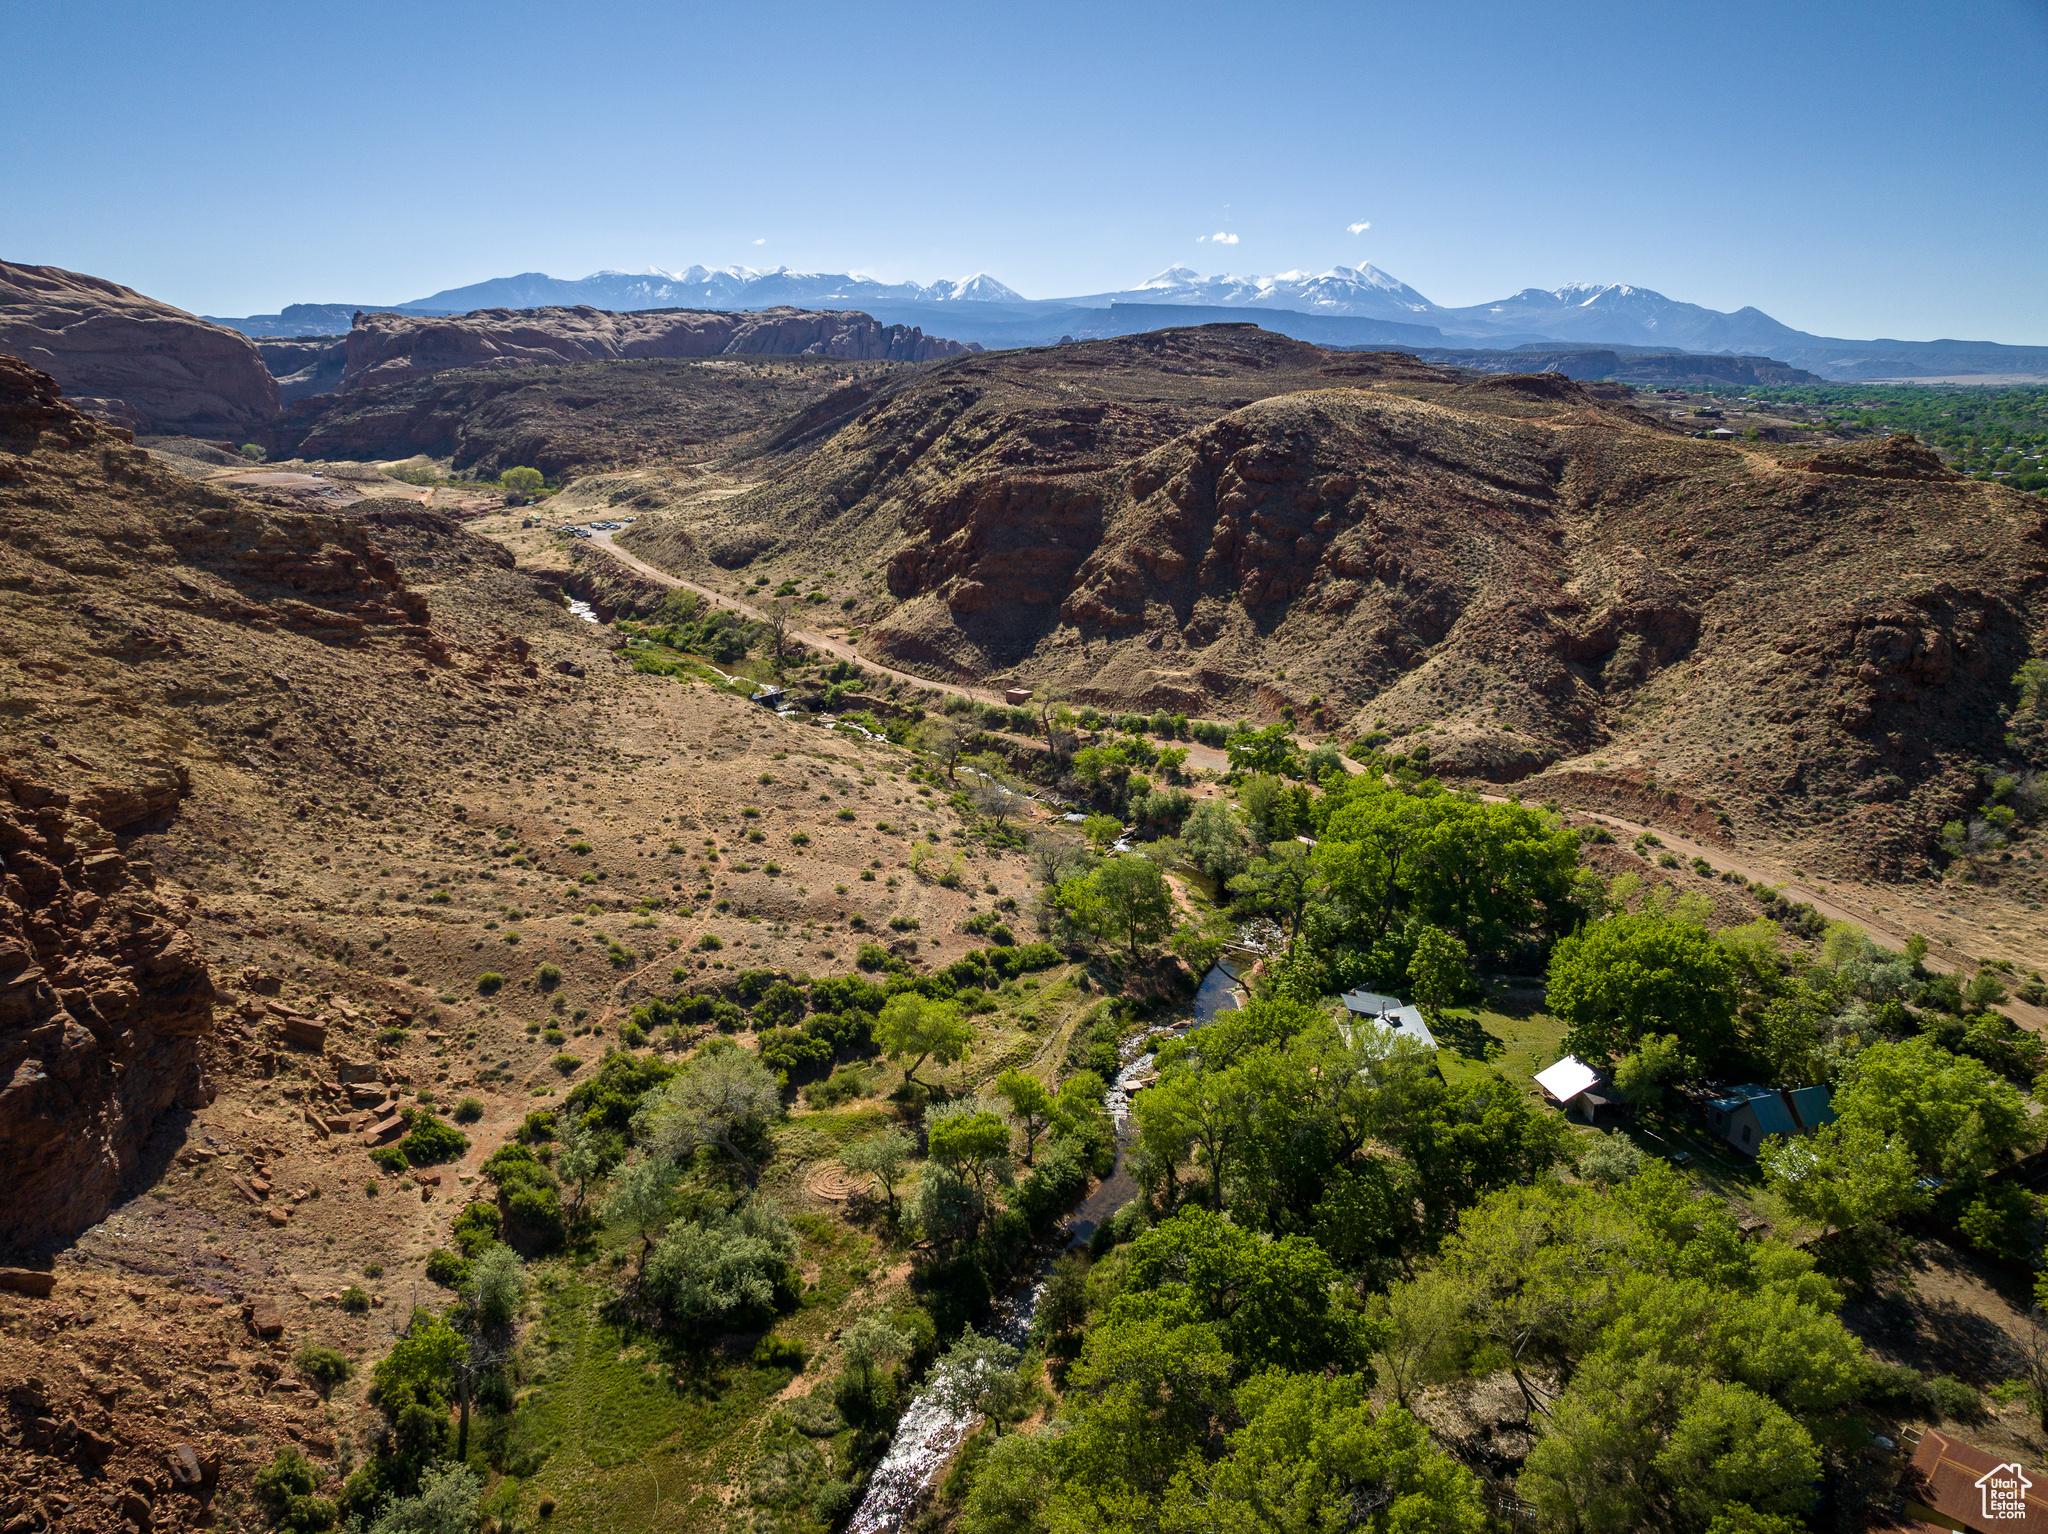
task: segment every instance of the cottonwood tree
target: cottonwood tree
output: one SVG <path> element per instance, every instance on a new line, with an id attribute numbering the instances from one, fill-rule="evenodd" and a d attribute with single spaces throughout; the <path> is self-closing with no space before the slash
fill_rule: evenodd
<path id="1" fill-rule="evenodd" d="M 904 1070 L 904 1084 L 908 1086 L 927 1059 L 944 1066 L 966 1058 L 976 1031 L 954 1003 L 934 1000 L 909 991 L 890 998 L 882 1009 L 871 1032 L 890 1062 L 908 1058 L 912 1061 Z"/>
<path id="2" fill-rule="evenodd" d="M 665 1084 L 649 1092 L 635 1118 L 635 1135 L 653 1156 L 675 1164 L 707 1144 L 739 1168 L 750 1190 L 758 1186 L 762 1162 L 768 1153 L 767 1129 L 781 1114 L 780 1088 L 775 1076 L 752 1055 L 731 1047 L 701 1052 Z"/>
<path id="3" fill-rule="evenodd" d="M 914 1147 L 910 1138 L 899 1131 L 886 1131 L 857 1141 L 842 1158 L 842 1163 L 849 1171 L 874 1177 L 884 1190 L 892 1222 L 898 1217 L 897 1188 L 902 1179 Z"/>
<path id="4" fill-rule="evenodd" d="M 1293 956 L 1306 911 L 1326 894 L 1326 884 L 1307 847 L 1299 843 L 1279 843 L 1269 849 L 1269 856 L 1253 861 L 1246 871 L 1228 881 L 1238 910 L 1247 914 L 1268 915 L 1280 921 L 1288 936 L 1287 954 Z"/>
<path id="5" fill-rule="evenodd" d="M 1441 1024 L 1444 1008 L 1470 984 L 1469 954 L 1463 942 L 1435 926 L 1423 925 L 1416 934 L 1415 948 L 1407 971 L 1417 1003 L 1433 1025 Z"/>
<path id="6" fill-rule="evenodd" d="M 1035 1140 L 1058 1121 L 1058 1116 L 1053 1097 L 1039 1078 L 1021 1070 L 1013 1068 L 1003 1073 L 995 1083 L 995 1089 L 1007 1104 L 1017 1128 L 1025 1137 L 1025 1164 L 1034 1165 Z"/>

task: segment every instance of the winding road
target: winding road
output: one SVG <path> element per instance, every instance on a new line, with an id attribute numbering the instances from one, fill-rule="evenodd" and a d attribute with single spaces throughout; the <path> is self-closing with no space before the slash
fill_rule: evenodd
<path id="1" fill-rule="evenodd" d="M 1861 927 L 1876 943 L 1901 950 L 1912 930 L 1846 898 L 1837 890 L 1825 891 L 1760 866 L 1726 850 L 1697 843 L 1669 829 L 1633 822 L 1601 811 L 1603 821 L 1632 837 L 1645 830 L 1655 830 L 1667 849 L 1684 858 L 1704 857 L 1718 868 L 1730 869 L 1751 881 L 1778 885 L 1790 898 L 1810 903 L 1823 917 Z M 806 645 L 896 680 L 969 698 L 977 702 L 1002 703 L 1002 697 L 994 691 L 934 680 L 878 664 L 846 642 L 810 631 L 791 629 L 792 636 Z M 591 540 L 632 571 L 665 586 L 685 589 L 758 621 L 768 621 L 768 615 L 748 603 L 692 581 L 665 572 L 615 545 L 610 531 L 593 531 Z M 1930 937 L 1926 964 L 1929 969 L 1972 975 L 1978 966 L 1975 958 Z M 2001 1007 L 2017 1023 L 2048 1035 L 2048 1009 L 2012 998 Z M 1228 757 L 1218 749 L 1190 742 L 1190 766 L 1226 770 Z M 1359 770 L 1346 758 L 1346 771 Z"/>

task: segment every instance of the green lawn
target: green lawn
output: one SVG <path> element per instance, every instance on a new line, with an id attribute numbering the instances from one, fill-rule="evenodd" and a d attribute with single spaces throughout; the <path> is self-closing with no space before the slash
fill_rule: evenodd
<path id="1" fill-rule="evenodd" d="M 1446 1080 L 1455 1085 L 1495 1070 L 1534 1093 L 1533 1076 L 1560 1058 L 1565 1024 L 1535 1007 L 1517 1008 L 1513 1002 L 1505 1002 L 1506 1011 L 1493 1006 L 1448 1008 L 1441 1025 L 1434 1029 L 1440 1045 L 1438 1063 Z"/>

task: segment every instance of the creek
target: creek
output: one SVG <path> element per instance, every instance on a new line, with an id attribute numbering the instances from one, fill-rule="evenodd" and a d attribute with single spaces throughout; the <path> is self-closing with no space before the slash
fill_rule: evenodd
<path id="1" fill-rule="evenodd" d="M 952 1404 L 953 1395 L 942 1363 L 902 1414 L 884 1458 L 870 1476 L 860 1504 L 848 1526 L 848 1534 L 895 1534 L 930 1488 L 973 1426 L 971 1415 Z M 1151 1074 L 1156 1056 L 1153 1044 L 1158 1038 L 1179 1036 L 1237 1007 L 1235 968 L 1220 961 L 1207 973 L 1184 1019 L 1151 1029 L 1127 1046 L 1135 1052 L 1120 1068 L 1104 1097 L 1118 1140 L 1112 1173 L 1079 1203 L 1069 1220 L 1067 1249 L 1087 1245 L 1097 1229 L 1139 1191 L 1125 1164 L 1131 1096 Z M 1031 1275 L 993 1303 L 986 1333 L 1020 1349 L 1026 1346 L 1039 1299 L 1055 1253 L 1047 1252 Z"/>

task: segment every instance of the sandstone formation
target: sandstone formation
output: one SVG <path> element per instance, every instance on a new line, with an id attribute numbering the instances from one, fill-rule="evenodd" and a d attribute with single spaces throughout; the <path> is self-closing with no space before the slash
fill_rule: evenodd
<path id="1" fill-rule="evenodd" d="M 74 404 L 138 432 L 257 437 L 280 409 L 279 387 L 249 338 L 106 280 L 56 268 L 0 262 L 0 354 L 18 357 L 54 378 Z"/>
<path id="2" fill-rule="evenodd" d="M 388 313 L 360 314 L 346 341 L 346 366 L 339 386 L 347 391 L 450 369 L 495 368 L 628 358 L 686 358 L 745 355 L 810 356 L 848 360 L 924 362 L 980 350 L 899 325 L 885 326 L 857 311 L 806 311 L 783 307 L 749 314 L 677 310 L 612 313 L 582 306 L 517 310 L 491 309 L 443 319 Z"/>
<path id="3" fill-rule="evenodd" d="M 73 794 L 0 764 L 0 1084 L 0 1164 L 7 1168 L 8 1194 L 0 1203 L 0 1250 L 18 1250 L 74 1233 L 98 1218 L 137 1163 L 142 1144 L 162 1114 L 174 1104 L 196 1109 L 208 1099 L 200 1068 L 201 1041 L 212 1025 L 213 986 L 202 955 L 181 930 L 190 916 L 153 894 L 154 873 L 116 851 L 117 832 L 175 802 L 184 782 L 174 769 L 141 786 L 109 784 Z"/>
<path id="4" fill-rule="evenodd" d="M 405 780 L 359 749 L 357 730 L 405 731 L 408 765 L 436 759 L 432 736 L 482 708 L 440 688 L 518 696 L 538 679 L 528 639 L 482 625 L 441 625 L 396 560 L 484 585 L 503 578 L 492 606 L 547 609 L 501 551 L 409 501 L 366 498 L 339 515 L 268 505 L 176 474 L 64 399 L 49 376 L 3 359 L 0 363 L 0 676 L 10 707 L 0 738 L 0 1161 L 9 1179 L 0 1207 L 0 1253 L 69 1236 L 100 1218 L 170 1108 L 201 1105 L 215 994 L 208 966 L 183 932 L 199 899 L 156 880 L 166 846 L 183 846 L 190 879 L 194 815 L 208 825 L 195 866 L 220 864 L 239 839 L 229 800 L 327 793 L 349 765 L 390 794 Z M 392 708 L 394 685 L 433 698 L 433 708 Z"/>

